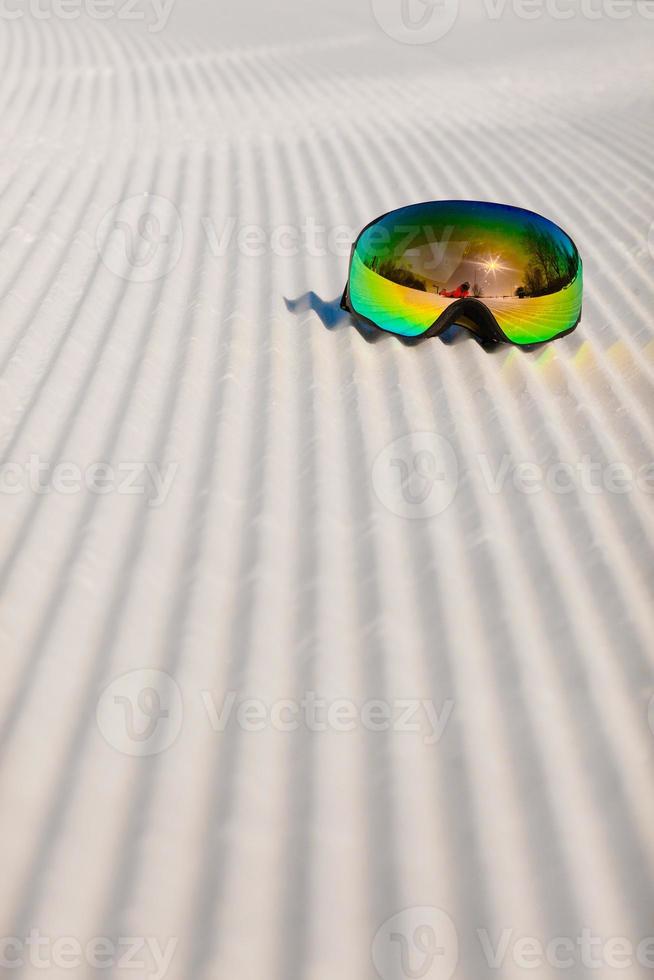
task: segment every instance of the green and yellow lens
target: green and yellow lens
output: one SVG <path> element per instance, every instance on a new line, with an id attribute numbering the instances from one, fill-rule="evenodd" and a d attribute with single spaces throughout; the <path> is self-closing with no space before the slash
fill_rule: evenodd
<path id="1" fill-rule="evenodd" d="M 582 314 L 583 274 L 580 256 L 571 238 L 552 222 L 530 211 L 503 205 L 477 202 L 451 201 L 415 205 L 390 213 L 368 226 L 361 234 L 353 251 L 348 288 L 349 306 L 354 313 L 390 333 L 406 337 L 418 337 L 433 329 L 438 332 L 438 321 L 451 322 L 444 314 L 461 300 L 476 300 L 491 312 L 499 329 L 497 338 L 526 346 L 550 340 L 574 329 Z M 463 321 L 475 321 L 476 303 L 459 305 Z"/>

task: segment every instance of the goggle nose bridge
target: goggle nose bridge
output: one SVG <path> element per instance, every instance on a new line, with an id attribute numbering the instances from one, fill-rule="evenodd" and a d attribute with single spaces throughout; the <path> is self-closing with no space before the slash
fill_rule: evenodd
<path id="1" fill-rule="evenodd" d="M 426 332 L 425 336 L 437 336 L 455 323 L 473 332 L 484 340 L 491 342 L 499 342 L 507 339 L 501 330 L 493 313 L 482 299 L 468 297 L 458 300 L 441 313 L 430 329 Z"/>

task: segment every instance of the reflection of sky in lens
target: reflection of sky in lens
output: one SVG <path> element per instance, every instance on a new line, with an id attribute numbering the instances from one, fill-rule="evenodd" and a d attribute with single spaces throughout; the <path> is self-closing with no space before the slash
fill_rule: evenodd
<path id="1" fill-rule="evenodd" d="M 468 282 L 470 291 L 484 298 L 513 296 L 518 288 L 525 285 L 525 271 L 530 264 L 542 267 L 544 271 L 537 273 L 545 280 L 547 268 L 527 244 L 526 236 L 531 226 L 531 242 L 535 233 L 569 256 L 574 255 L 574 248 L 568 237 L 556 225 L 533 213 L 506 206 L 471 202 L 442 202 L 405 208 L 391 214 L 366 231 L 359 242 L 358 253 L 367 265 L 375 259 L 390 262 L 424 280 L 424 287 L 429 292 L 450 291 Z M 566 284 L 571 278 L 569 274 L 565 276 Z"/>

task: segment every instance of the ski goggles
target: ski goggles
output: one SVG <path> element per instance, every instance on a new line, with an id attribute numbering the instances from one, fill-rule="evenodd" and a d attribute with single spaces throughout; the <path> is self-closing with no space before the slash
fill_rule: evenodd
<path id="1" fill-rule="evenodd" d="M 483 202 L 447 201 L 407 206 L 376 219 L 363 230 L 353 246 L 348 281 L 340 306 L 356 317 L 384 331 L 406 338 L 437 336 L 456 322 L 484 340 L 529 346 L 552 340 L 573 331 L 581 319 L 583 292 L 583 264 L 573 240 L 559 227 L 540 215 L 515 207 Z"/>

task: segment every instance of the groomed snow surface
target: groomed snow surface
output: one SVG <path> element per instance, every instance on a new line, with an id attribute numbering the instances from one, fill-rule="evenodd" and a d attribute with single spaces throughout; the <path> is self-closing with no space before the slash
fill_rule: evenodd
<path id="1" fill-rule="evenodd" d="M 654 319 L 653 21 L 645 16 L 526 20 L 509 10 L 494 19 L 473 3 L 446 35 L 430 44 L 402 44 L 383 31 L 368 3 L 255 2 L 230 11 L 178 0 L 163 31 L 135 21 L 20 17 L 0 23 L 0 443 L 1 447 L 0 934 L 7 976 L 192 980 L 454 980 L 649 977 L 654 967 L 654 718 L 652 566 Z M 538 351 L 484 350 L 468 336 L 414 346 L 363 336 L 339 310 L 352 234 L 382 212 L 412 202 L 450 197 L 498 201 L 538 210 L 570 231 L 585 261 L 585 318 L 576 333 Z"/>

